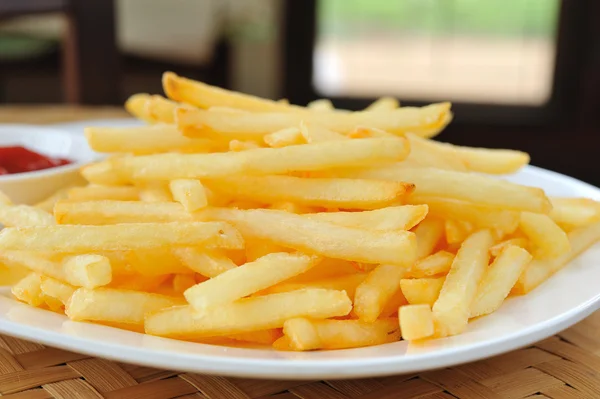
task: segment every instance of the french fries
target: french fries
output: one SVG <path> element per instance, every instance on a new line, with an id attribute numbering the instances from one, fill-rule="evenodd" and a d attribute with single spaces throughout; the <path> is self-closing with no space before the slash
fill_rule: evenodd
<path id="1" fill-rule="evenodd" d="M 169 183 L 170 190 L 174 200 L 182 204 L 186 211 L 191 212 L 195 211 L 208 205 L 208 200 L 205 188 L 198 180 L 186 179 L 179 179 L 173 180 Z"/>
<path id="2" fill-rule="evenodd" d="M 264 256 L 253 262 L 249 262 L 241 266 L 227 271 L 207 281 L 196 285 L 185 291 L 184 295 L 189 304 L 198 312 L 204 312 L 208 309 L 232 302 L 302 273 L 314 266 L 320 260 L 316 257 L 312 257 L 301 254 L 274 253 Z"/>
<path id="3" fill-rule="evenodd" d="M 306 214 L 306 217 L 313 219 L 327 222 L 342 226 L 362 229 L 383 231 L 404 230 L 408 230 L 420 223 L 424 219 L 428 212 L 428 207 L 425 205 L 417 205 L 415 206 L 408 205 L 404 206 L 389 206 L 385 208 L 370 211 L 358 212 L 327 212 Z"/>
<path id="4" fill-rule="evenodd" d="M 159 223 L 193 221 L 194 216 L 186 211 L 181 204 L 170 202 L 155 202 L 121 201 L 102 200 L 100 201 L 91 201 L 77 202 L 69 201 L 56 203 L 54 210 L 54 215 L 58 224 L 81 225 L 108 225 L 130 223 Z"/>
<path id="5" fill-rule="evenodd" d="M 432 336 L 435 332 L 433 316 L 430 306 L 426 304 L 418 304 L 416 305 L 411 305 L 401 306 L 399 310 L 399 321 L 402 338 L 409 341 L 423 339 Z"/>
<path id="6" fill-rule="evenodd" d="M 470 317 L 475 317 L 490 313 L 498 309 L 504 300 L 508 295 L 520 276 L 533 257 L 525 250 L 517 246 L 510 246 L 505 247 L 485 272 L 477 290 L 475 297 L 471 305 Z"/>
<path id="7" fill-rule="evenodd" d="M 138 188 L 129 186 L 106 186 L 93 184 L 83 187 L 75 187 L 69 190 L 67 199 L 75 201 L 98 200 L 110 200 L 131 201 L 135 201 L 139 199 L 139 192 Z"/>
<path id="8" fill-rule="evenodd" d="M 91 148 L 97 152 L 112 153 L 151 154 L 165 152 L 208 152 L 213 148 L 217 147 L 216 143 L 206 139 L 193 139 L 183 136 L 174 125 L 152 125 L 134 128 L 114 128 L 106 127 L 86 128 L 85 133 L 86 137 Z"/>
<path id="9" fill-rule="evenodd" d="M 335 109 L 329 100 L 322 99 L 300 107 L 285 100 L 273 101 L 217 88 L 166 72 L 162 78 L 166 97 L 139 93 L 126 100 L 125 109 L 149 125 L 137 127 L 89 127 L 85 131 L 90 147 L 108 157 L 80 169 L 88 185 L 65 188 L 33 207 L 16 204 L 0 192 L 0 282 L 12 285 L 13 297 L 25 303 L 65 315 L 74 321 L 86 321 L 153 335 L 219 345 L 271 345 L 274 349 L 302 351 L 352 348 L 406 340 L 417 341 L 463 333 L 470 320 L 498 310 L 507 296 L 528 293 L 600 239 L 600 202 L 581 198 L 548 198 L 543 190 L 512 183 L 493 175 L 513 173 L 529 162 L 529 155 L 519 151 L 463 147 L 430 140 L 454 118 L 447 102 L 420 107 L 401 107 L 397 100 L 383 97 L 361 111 Z"/>
<path id="10" fill-rule="evenodd" d="M 267 134 L 292 126 L 297 126 L 303 121 L 312 125 L 318 125 L 330 130 L 344 134 L 350 133 L 358 126 L 370 126 L 397 134 L 412 132 L 423 137 L 432 137 L 439 133 L 451 120 L 450 103 L 438 103 L 419 108 L 413 107 L 404 107 L 387 111 L 368 111 L 351 113 L 335 112 L 276 112 L 242 113 L 233 115 L 229 112 L 182 108 L 176 110 L 177 125 L 187 137 L 203 137 L 214 138 L 217 134 L 234 139 L 250 139 L 259 140 Z"/>
<path id="11" fill-rule="evenodd" d="M 119 173 L 132 179 L 147 180 L 171 180 L 179 178 L 212 178 L 244 173 L 257 174 L 275 174 L 293 171 L 311 171 L 332 168 L 402 160 L 408 155 L 409 146 L 404 138 L 395 139 L 377 139 L 349 140 L 342 143 L 334 142 L 326 142 L 277 148 L 261 148 L 238 152 L 202 154 L 164 154 L 117 158 L 113 164 Z"/>
<path id="12" fill-rule="evenodd" d="M 48 226 L 56 224 L 51 214 L 46 211 L 33 206 L 23 205 L 6 205 L 0 204 L 0 224 L 6 227 L 15 226 Z"/>
<path id="13" fill-rule="evenodd" d="M 390 180 L 394 181 L 411 182 L 416 185 L 415 195 L 447 198 L 466 201 L 488 206 L 521 211 L 528 211 L 542 213 L 548 213 L 552 208 L 550 201 L 541 189 L 523 186 L 485 176 L 433 168 L 406 168 L 399 165 L 392 165 L 338 173 L 342 177 Z"/>
<path id="14" fill-rule="evenodd" d="M 326 318 L 348 315 L 352 306 L 350 300 L 344 291 L 317 289 L 304 289 L 294 291 L 247 298 L 216 308 L 208 309 L 199 315 L 190 306 L 176 307 L 157 312 L 147 317 L 145 323 L 145 328 L 147 333 L 160 336 L 189 339 L 233 334 L 252 331 L 283 327 L 286 320 L 297 317 Z"/>
<path id="15" fill-rule="evenodd" d="M 512 291 L 514 294 L 526 294 L 532 290 L 563 267 L 569 262 L 595 243 L 600 240 L 600 222 L 576 229 L 568 233 L 568 237 L 571 249 L 571 251 L 556 258 L 543 260 L 534 260 L 526 267 L 524 272 L 520 276 L 518 281 Z"/>
<path id="16" fill-rule="evenodd" d="M 400 202 L 403 198 L 411 193 L 414 188 L 411 184 L 396 182 L 369 180 L 325 178 L 303 178 L 288 176 L 245 176 L 243 177 L 231 177 L 207 181 L 207 186 L 213 191 L 227 196 L 266 203 L 271 203 L 282 200 L 308 206 L 333 207 L 348 209 L 375 209 Z"/>
<path id="17" fill-rule="evenodd" d="M 449 271 L 454 258 L 454 254 L 441 250 L 417 261 L 406 273 L 409 278 L 418 278 L 434 276 L 440 274 L 445 274 Z"/>
<path id="18" fill-rule="evenodd" d="M 454 260 L 448 275 L 445 280 L 438 298 L 432 308 L 434 321 L 436 328 L 436 335 L 442 336 L 455 335 L 461 332 L 466 328 L 470 312 L 470 305 L 477 292 L 478 287 L 489 261 L 489 249 L 493 243 L 492 234 L 487 230 L 482 230 L 473 234 L 464 241 Z"/>
<path id="19" fill-rule="evenodd" d="M 16 250 L 24 248 L 31 250 L 64 252 L 115 251 L 126 249 L 140 249 L 174 245 L 184 246 L 188 245 L 198 245 L 202 243 L 216 245 L 223 248 L 237 249 L 243 247 L 243 240 L 239 233 L 227 223 L 219 222 L 175 222 L 171 223 L 106 225 L 102 226 L 88 226 L 62 225 L 42 227 L 5 228 L 0 233 L 0 250 Z"/>
<path id="20" fill-rule="evenodd" d="M 90 254 L 70 256 L 65 257 L 59 262 L 47 259 L 33 252 L 21 251 L 2 251 L 0 254 L 0 260 L 6 265 L 10 267 L 23 267 L 41 275 L 48 276 L 75 286 L 93 288 L 106 285 L 110 283 L 112 279 L 112 272 L 110 264 L 107 258 L 103 256 Z"/>
<path id="21" fill-rule="evenodd" d="M 387 303 L 400 288 L 400 280 L 406 272 L 405 268 L 394 265 L 384 265 L 377 266 L 357 288 L 354 297 L 354 311 L 360 320 L 367 322 L 372 322 L 376 321 Z"/>
<path id="22" fill-rule="evenodd" d="M 295 318 L 285 321 L 283 329 L 284 333 L 289 343 L 291 350 L 301 351 L 319 349 L 341 349 L 375 345 L 397 341 L 399 337 L 399 328 L 397 318 L 382 319 L 369 323 L 357 320 L 311 320 L 304 318 Z"/>
<path id="23" fill-rule="evenodd" d="M 573 226 L 585 226 L 600 221 L 600 202 L 594 201 L 590 199 L 582 198 L 550 198 L 553 207 L 549 215 L 554 221 L 560 225 Z"/>
<path id="24" fill-rule="evenodd" d="M 404 231 L 387 232 L 361 230 L 339 226 L 280 211 L 263 209 L 249 210 L 244 211 L 232 209 L 215 208 L 208 211 L 206 217 L 213 220 L 222 220 L 232 223 L 243 235 L 268 240 L 280 245 L 306 252 L 328 257 L 367 263 L 386 263 L 400 265 L 410 264 L 416 258 L 416 244 L 414 234 Z M 2 244 L 2 238 L 0 232 L 0 249 Z"/>
<path id="25" fill-rule="evenodd" d="M 569 240 L 566 233 L 547 215 L 543 215 L 527 212 L 523 212 L 521 216 L 520 227 L 521 231 L 526 235 L 532 244 L 533 248 L 533 254 L 537 259 L 556 258 L 571 251 Z"/>
<path id="26" fill-rule="evenodd" d="M 427 304 L 432 307 L 438 298 L 446 277 L 443 277 L 430 277 L 411 279 L 402 279 L 400 282 L 400 287 L 403 294 L 409 304 Z"/>
<path id="27" fill-rule="evenodd" d="M 182 300 L 162 295 L 149 293 L 125 290 L 105 288 L 90 289 L 84 288 L 80 288 L 73 293 L 66 305 L 65 313 L 73 320 L 80 321 L 95 321 L 112 322 L 132 324 L 142 324 L 146 315 L 150 314 L 165 308 L 168 308 L 183 304 Z"/>

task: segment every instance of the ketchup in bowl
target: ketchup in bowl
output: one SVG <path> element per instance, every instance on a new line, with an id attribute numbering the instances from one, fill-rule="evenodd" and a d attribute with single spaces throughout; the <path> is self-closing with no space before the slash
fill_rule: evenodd
<path id="1" fill-rule="evenodd" d="M 49 157 L 35 152 L 21 146 L 11 146 L 9 147 L 0 147 L 0 175 L 4 175 L 11 174 L 28 172 L 47 169 L 69 164 L 72 162 L 66 159 Z"/>

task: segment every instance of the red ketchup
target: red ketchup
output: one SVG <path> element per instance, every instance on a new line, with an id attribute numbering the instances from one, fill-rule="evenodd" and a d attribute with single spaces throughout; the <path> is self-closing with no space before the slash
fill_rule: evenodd
<path id="1" fill-rule="evenodd" d="M 28 172 L 47 169 L 69 164 L 72 162 L 65 159 L 49 157 L 27 149 L 21 146 L 12 146 L 10 147 L 0 147 L 0 175 L 4 175 L 11 174 Z"/>

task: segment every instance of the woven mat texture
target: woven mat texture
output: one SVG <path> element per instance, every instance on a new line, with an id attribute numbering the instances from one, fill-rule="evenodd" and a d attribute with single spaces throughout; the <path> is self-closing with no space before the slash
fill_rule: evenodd
<path id="1" fill-rule="evenodd" d="M 529 347 L 489 359 L 460 366 L 417 374 L 357 380 L 293 381 L 277 381 L 230 378 L 156 369 L 119 363 L 61 350 L 7 336 L 0 335 L 0 394 L 10 399 L 91 398 L 165 399 L 170 398 L 247 399 L 348 399 L 449 399 L 453 398 L 476 399 L 515 399 L 520 398 L 587 399 L 600 398 L 600 311 L 575 326 L 555 336 Z"/>

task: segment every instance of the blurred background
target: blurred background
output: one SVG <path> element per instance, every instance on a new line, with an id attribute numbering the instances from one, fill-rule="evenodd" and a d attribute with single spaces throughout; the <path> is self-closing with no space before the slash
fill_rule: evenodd
<path id="1" fill-rule="evenodd" d="M 271 98 L 286 98 L 301 105 L 320 97 L 330 97 L 338 108 L 360 109 L 379 96 L 399 97 L 403 105 L 420 105 L 445 99 L 454 102 L 455 121 L 438 139 L 462 145 L 519 148 L 532 153 L 532 163 L 600 185 L 600 167 L 596 158 L 600 149 L 600 2 L 594 0 L 109 0 L 0 0 L 0 101 L 3 105 L 60 104 L 95 105 L 121 105 L 128 96 L 137 92 L 161 93 L 160 76 L 165 69 L 213 84 Z"/>

